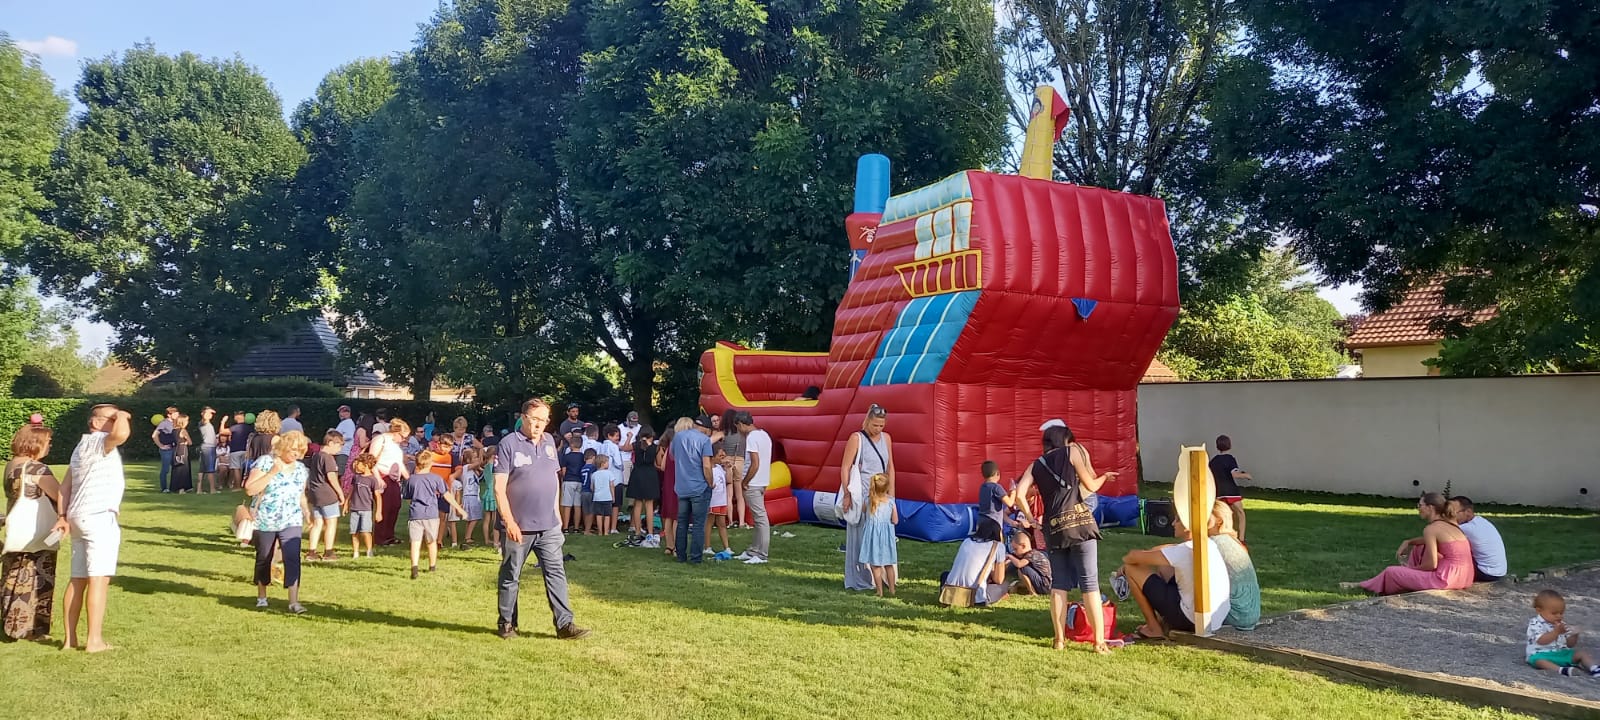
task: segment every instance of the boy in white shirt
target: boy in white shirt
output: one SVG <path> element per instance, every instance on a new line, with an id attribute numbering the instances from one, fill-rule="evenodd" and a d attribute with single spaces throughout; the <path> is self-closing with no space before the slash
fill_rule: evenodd
<path id="1" fill-rule="evenodd" d="M 1564 598 L 1557 591 L 1546 589 L 1536 595 L 1533 604 L 1537 615 L 1528 622 L 1525 651 L 1526 660 L 1530 666 L 1540 670 L 1551 671 L 1568 676 L 1583 672 L 1600 678 L 1600 668 L 1588 652 L 1574 649 L 1580 635 L 1577 631 L 1567 627 L 1563 622 L 1565 606 Z"/>
<path id="2" fill-rule="evenodd" d="M 719 533 L 725 550 L 729 556 L 733 556 L 727 530 L 729 521 L 729 500 L 727 474 L 732 471 L 733 459 L 726 453 L 722 441 L 713 444 L 712 493 L 708 516 L 708 530 L 714 529 Z M 706 553 L 712 552 L 708 546 Z"/>
<path id="3" fill-rule="evenodd" d="M 612 467 L 610 458 L 604 454 L 597 454 L 594 459 L 596 469 L 591 477 L 592 488 L 590 512 L 594 517 L 598 535 L 615 534 L 614 494 L 618 483 L 619 474 Z"/>

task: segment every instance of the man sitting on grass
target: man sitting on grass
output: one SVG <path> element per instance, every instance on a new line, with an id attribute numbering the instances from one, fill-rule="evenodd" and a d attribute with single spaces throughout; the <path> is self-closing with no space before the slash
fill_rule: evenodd
<path id="1" fill-rule="evenodd" d="M 1180 519 L 1174 522 L 1174 535 L 1185 542 L 1160 546 L 1149 550 L 1135 550 L 1128 553 L 1123 560 L 1125 566 L 1116 573 L 1125 577 L 1132 594 L 1147 621 L 1136 632 L 1139 638 L 1164 639 L 1168 630 L 1194 631 L 1196 618 L 1193 549 L 1189 531 Z M 1208 632 L 1214 632 L 1222 627 L 1230 609 L 1230 586 L 1225 563 L 1214 538 L 1208 538 L 1209 592 L 1209 611 Z"/>
<path id="2" fill-rule="evenodd" d="M 1503 579 L 1508 571 L 1508 562 L 1504 542 L 1496 527 L 1488 519 L 1475 515 L 1472 499 L 1465 496 L 1454 496 L 1449 499 L 1448 506 L 1453 512 L 1458 526 L 1469 541 L 1473 557 L 1475 570 L 1475 582 L 1494 582 Z"/>

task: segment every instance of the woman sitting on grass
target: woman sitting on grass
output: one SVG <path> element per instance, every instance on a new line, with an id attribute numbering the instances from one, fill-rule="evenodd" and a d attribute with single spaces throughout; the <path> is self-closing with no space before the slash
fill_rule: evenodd
<path id="1" fill-rule="evenodd" d="M 1360 588 L 1379 595 L 1386 595 L 1425 590 L 1468 588 L 1474 581 L 1474 565 L 1469 541 L 1456 525 L 1445 496 L 1438 493 L 1425 493 L 1417 504 L 1419 516 L 1427 522 L 1421 538 L 1404 541 L 1397 552 L 1397 558 L 1403 565 L 1388 567 L 1378 575 L 1362 583 L 1340 583 L 1342 589 Z"/>

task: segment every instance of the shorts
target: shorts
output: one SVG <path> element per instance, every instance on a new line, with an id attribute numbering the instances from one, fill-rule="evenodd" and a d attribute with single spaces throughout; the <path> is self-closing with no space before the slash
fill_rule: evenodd
<path id="1" fill-rule="evenodd" d="M 579 507 L 580 499 L 581 482 L 562 482 L 560 502 L 561 507 Z"/>
<path id="2" fill-rule="evenodd" d="M 203 446 L 200 450 L 201 468 L 199 472 L 208 474 L 216 472 L 218 459 L 217 454 L 217 450 L 214 446 L 210 447 Z"/>
<path id="3" fill-rule="evenodd" d="M 590 514 L 600 516 L 609 516 L 613 508 L 613 501 L 609 500 L 600 500 L 598 501 L 592 501 L 586 505 Z"/>
<path id="4" fill-rule="evenodd" d="M 1098 578 L 1098 540 L 1088 540 L 1080 543 L 1069 549 L 1049 550 L 1047 554 L 1051 565 L 1051 586 L 1052 590 L 1069 591 L 1076 589 L 1086 593 L 1099 591 Z"/>
<path id="5" fill-rule="evenodd" d="M 583 512 L 590 513 L 594 504 L 592 491 L 582 491 L 580 494 L 579 506 Z"/>
<path id="6" fill-rule="evenodd" d="M 715 516 L 728 516 L 728 505 L 711 506 L 708 514 Z"/>
<path id="7" fill-rule="evenodd" d="M 351 511 L 349 514 L 349 524 L 351 533 L 372 533 L 374 528 L 373 515 L 373 511 Z"/>
<path id="8" fill-rule="evenodd" d="M 228 453 L 229 465 L 233 470 L 243 471 L 246 466 L 247 453 L 243 451 Z"/>
<path id="9" fill-rule="evenodd" d="M 1182 608 L 1181 592 L 1175 580 L 1164 579 L 1160 574 L 1151 574 L 1142 586 L 1142 592 L 1152 608 L 1168 628 L 1188 632 L 1194 632 L 1193 621 Z"/>
<path id="10" fill-rule="evenodd" d="M 71 565 L 71 579 L 115 576 L 120 546 L 121 534 L 117 513 L 108 511 L 71 519 L 72 552 Z"/>
<path id="11" fill-rule="evenodd" d="M 313 515 L 324 518 L 336 518 L 340 516 L 341 506 L 338 502 L 329 505 L 317 506 L 313 506 L 312 511 Z"/>
<path id="12" fill-rule="evenodd" d="M 1019 576 L 1029 584 L 1035 594 L 1047 594 L 1051 591 L 1050 584 L 1039 571 L 1031 565 L 1017 569 Z"/>
<path id="13" fill-rule="evenodd" d="M 1564 649 L 1535 653 L 1527 658 L 1527 662 L 1530 666 L 1534 666 L 1537 662 L 1542 660 L 1551 662 L 1560 667 L 1574 666 L 1574 650 L 1569 648 Z"/>
<path id="14" fill-rule="evenodd" d="M 1231 505 L 1236 505 L 1242 507 L 1242 496 L 1220 496 L 1216 499 Z"/>
<path id="15" fill-rule="evenodd" d="M 435 518 L 416 520 L 418 519 L 408 520 L 408 539 L 413 541 L 436 542 L 439 536 L 440 519 Z"/>
<path id="16" fill-rule="evenodd" d="M 627 498 L 627 485 L 618 485 L 615 489 L 615 497 L 613 502 L 613 506 L 620 509 L 630 504 Z"/>

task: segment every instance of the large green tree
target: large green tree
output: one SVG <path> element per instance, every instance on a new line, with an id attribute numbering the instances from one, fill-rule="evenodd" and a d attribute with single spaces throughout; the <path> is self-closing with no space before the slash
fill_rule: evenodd
<path id="1" fill-rule="evenodd" d="M 41 305 L 30 279 L 24 278 L 4 283 L 0 288 L 0 394 L 9 394 L 13 383 L 21 372 L 29 353 L 30 339 L 35 336 L 40 323 Z"/>
<path id="2" fill-rule="evenodd" d="M 49 166 L 50 158 L 66 122 L 67 101 L 55 92 L 52 82 L 40 67 L 37 60 L 20 50 L 5 33 L 0 33 L 0 95 L 5 110 L 0 113 L 0 253 L 13 253 L 24 238 L 37 234 L 37 213 L 48 205 L 38 186 Z"/>
<path id="3" fill-rule="evenodd" d="M 779 347 L 823 349 L 831 333 L 833 310 L 845 287 L 847 264 L 841 218 L 849 212 L 854 163 L 863 152 L 882 152 L 894 161 L 894 186 L 903 190 L 965 168 L 986 166 L 998 159 L 1006 103 L 990 4 L 974 0 L 920 0 L 886 3 L 826 3 L 737 0 L 661 4 L 647 0 L 622 0 L 589 7 L 581 87 L 571 109 L 560 156 L 576 215 L 563 214 L 552 257 L 559 264 L 550 287 L 558 318 L 615 358 L 638 405 L 648 405 L 660 362 L 692 372 L 697 354 L 721 333 Z M 662 405 L 691 408 L 692 376 L 664 377 Z"/>
<path id="4" fill-rule="evenodd" d="M 1253 262 L 1271 243 L 1270 231 L 1244 212 L 1244 206 L 1216 190 L 1220 168 L 1207 152 L 1205 116 L 1215 99 L 1217 84 L 1242 50 L 1243 13 L 1240 0 L 1019 0 L 1002 4 L 1000 35 L 1011 92 L 1011 133 L 1019 139 L 1027 123 L 1035 85 L 1048 84 L 1062 89 L 1072 114 L 1054 153 L 1056 178 L 1074 183 L 1160 197 L 1167 203 L 1181 270 L 1181 296 L 1185 305 L 1225 302 L 1242 291 Z M 1006 164 L 1015 168 L 1021 143 L 1011 143 Z"/>
<path id="5" fill-rule="evenodd" d="M 1496 350 L 1494 362 L 1471 362 L 1480 352 L 1447 352 L 1443 361 L 1466 372 L 1513 372 L 1561 367 L 1593 367 L 1600 334 L 1600 176 L 1593 170 L 1600 143 L 1600 6 L 1587 0 L 1454 0 L 1309 0 L 1293 3 L 1250 0 L 1252 50 L 1249 59 L 1230 68 L 1209 134 L 1210 150 L 1231 162 L 1225 185 L 1260 217 L 1277 225 L 1330 281 L 1364 283 L 1372 306 L 1383 308 L 1413 284 L 1441 275 L 1452 276 L 1446 298 L 1470 308 L 1505 304 L 1507 320 L 1451 331 L 1457 338 L 1483 332 L 1478 342 L 1460 346 Z"/>
<path id="6" fill-rule="evenodd" d="M 94 308 L 94 317 L 117 329 L 116 356 L 141 372 L 170 368 L 188 373 L 202 389 L 254 342 L 271 335 L 278 323 L 313 301 L 315 275 L 295 239 L 273 232 L 277 218 L 293 211 L 288 182 L 304 155 L 283 119 L 279 100 L 260 74 L 240 60 L 206 60 L 192 54 L 164 55 L 144 44 L 122 54 L 87 63 L 75 93 L 84 107 L 63 140 L 44 188 L 53 206 L 44 217 L 50 225 L 23 249 L 22 258 L 49 290 Z"/>

